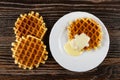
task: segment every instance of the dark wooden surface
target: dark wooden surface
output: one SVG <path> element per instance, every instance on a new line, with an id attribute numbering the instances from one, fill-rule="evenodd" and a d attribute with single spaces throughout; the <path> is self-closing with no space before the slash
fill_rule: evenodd
<path id="1" fill-rule="evenodd" d="M 0 80 L 31 80 L 29 79 L 36 80 L 42 80 L 47 79 L 51 80 L 54 79 L 63 80 L 61 79 L 68 80 L 116 80 L 120 80 L 120 0 L 25 0 L 0 0 Z M 89 12 L 95 15 L 101 19 L 103 21 L 107 28 L 110 36 L 110 48 L 107 56 L 100 66 L 90 71 L 82 73 L 78 73 L 69 71 L 64 69 L 56 63 L 52 56 L 51 55 L 49 48 L 49 34 L 54 23 L 61 17 L 65 14 L 74 11 L 84 11 Z M 19 14 L 23 13 L 27 13 L 31 11 L 32 10 L 39 12 L 42 16 L 43 16 L 46 23 L 46 25 L 48 29 L 47 33 L 44 38 L 45 43 L 49 52 L 49 58 L 46 63 L 45 65 L 41 65 L 39 68 L 31 70 L 26 70 L 20 69 L 17 67 L 19 66 L 14 64 L 14 61 L 11 56 L 12 54 L 11 49 L 10 51 L 11 46 L 11 42 L 15 40 L 14 34 L 13 30 L 14 24 Z"/>

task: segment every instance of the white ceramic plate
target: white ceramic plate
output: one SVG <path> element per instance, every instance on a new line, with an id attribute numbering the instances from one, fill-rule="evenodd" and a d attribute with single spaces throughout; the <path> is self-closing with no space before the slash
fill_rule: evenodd
<path id="1" fill-rule="evenodd" d="M 73 12 L 65 15 L 58 20 L 54 25 L 51 31 L 50 36 L 49 42 L 50 46 L 50 48 L 52 55 L 58 64 L 59 64 L 66 69 L 70 70 L 71 71 L 80 72 L 84 72 L 92 69 L 96 67 L 103 61 L 107 54 L 109 47 L 109 36 L 107 30 L 105 26 L 101 21 L 100 19 L 99 19 L 95 16 L 89 13 L 85 12 L 80 12 L 80 11 L 78 12 Z M 78 18 L 84 18 L 82 17 L 87 17 L 91 18 L 100 24 L 102 27 L 103 34 L 103 38 L 101 44 L 101 48 L 100 46 L 97 50 L 93 50 L 84 52 L 79 56 L 71 56 L 66 53 L 64 49 L 64 45 L 67 41 L 68 40 L 67 33 L 67 29 L 66 29 L 69 24 L 69 22 L 73 21 Z"/>

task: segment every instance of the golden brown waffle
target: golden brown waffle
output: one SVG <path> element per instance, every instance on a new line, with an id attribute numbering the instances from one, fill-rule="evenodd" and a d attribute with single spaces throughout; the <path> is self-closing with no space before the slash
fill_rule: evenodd
<path id="1" fill-rule="evenodd" d="M 78 35 L 82 33 L 84 33 L 90 37 L 89 46 L 90 47 L 85 47 L 84 50 L 89 50 L 93 48 L 93 49 L 97 49 L 96 48 L 101 45 L 100 44 L 102 37 L 102 33 L 101 26 L 96 22 L 92 19 L 90 18 L 80 18 L 82 19 L 78 19 L 72 22 L 71 23 L 68 28 L 68 36 L 70 40 L 74 38 L 77 33 Z"/>
<path id="2" fill-rule="evenodd" d="M 35 14 L 33 11 L 31 13 L 25 14 L 21 14 L 20 16 L 15 23 L 15 25 L 14 30 L 16 35 L 16 39 L 18 39 L 23 36 L 26 37 L 28 35 L 32 35 L 38 38 L 42 39 L 45 33 L 46 33 L 47 27 L 46 29 L 45 24 L 43 20 L 42 16 L 38 15 L 40 14 L 36 12 Z"/>
<path id="3" fill-rule="evenodd" d="M 25 36 L 27 37 L 23 37 L 21 38 L 17 41 L 13 43 L 12 44 L 13 48 L 10 49 L 13 51 L 13 55 L 12 56 L 15 60 L 15 64 L 18 64 L 20 68 L 27 69 L 25 68 L 32 69 L 34 67 L 35 67 L 37 68 L 41 62 L 42 63 L 44 64 L 45 62 L 46 59 L 47 61 L 48 55 L 47 56 L 48 52 L 46 51 L 46 47 L 43 42 L 39 39 L 33 36 L 29 35 Z"/>

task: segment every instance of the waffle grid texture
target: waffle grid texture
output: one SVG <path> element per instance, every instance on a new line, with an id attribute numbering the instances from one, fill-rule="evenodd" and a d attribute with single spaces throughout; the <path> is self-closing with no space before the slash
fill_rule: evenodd
<path id="1" fill-rule="evenodd" d="M 16 20 L 14 30 L 15 32 L 17 40 L 18 39 L 23 36 L 27 37 L 25 36 L 29 35 L 32 35 L 37 37 L 38 38 L 42 39 L 47 30 L 47 27 L 46 29 L 45 24 L 43 20 L 43 17 L 38 14 L 40 13 L 35 13 L 32 11 L 31 13 L 25 14 L 21 14 L 19 18 L 17 18 L 17 22 Z"/>
<path id="2" fill-rule="evenodd" d="M 76 21 L 71 22 L 69 26 L 68 27 L 68 36 L 69 40 L 72 40 L 75 36 L 76 34 L 81 35 L 79 34 L 84 33 L 90 37 L 89 46 L 84 48 L 84 50 L 88 50 L 95 49 L 101 45 L 102 35 L 102 33 L 101 26 L 96 22 L 92 19 L 90 18 L 81 18 L 79 19 L 74 20 Z"/>
<path id="3" fill-rule="evenodd" d="M 26 38 L 24 37 L 21 38 L 17 41 L 13 43 L 12 44 L 13 48 L 11 50 L 13 51 L 13 55 L 12 56 L 15 60 L 15 64 L 18 64 L 21 69 L 21 67 L 25 69 L 27 69 L 25 68 L 32 69 L 34 67 L 38 68 L 37 67 L 41 64 L 39 63 L 43 63 L 44 65 L 45 61 L 46 59 L 47 61 L 48 55 L 47 57 L 48 52 L 46 51 L 46 47 L 43 42 L 44 41 L 42 41 L 39 39 L 30 35 L 29 34 Z"/>
<path id="4" fill-rule="evenodd" d="M 47 29 L 43 20 L 43 17 L 39 15 L 40 14 L 36 12 L 36 13 L 32 11 L 33 12 L 31 12 L 27 14 L 21 14 L 19 18 L 18 17 L 16 22 L 15 22 L 14 33 L 16 34 L 16 38 L 15 42 L 12 42 L 12 47 L 11 49 L 13 53 L 12 56 L 15 60 L 14 59 L 15 64 L 18 64 L 20 68 L 27 69 L 33 69 L 34 67 L 38 68 L 41 63 L 44 64 L 48 57 L 48 53 L 46 49 L 46 46 L 42 40 L 47 30 Z"/>

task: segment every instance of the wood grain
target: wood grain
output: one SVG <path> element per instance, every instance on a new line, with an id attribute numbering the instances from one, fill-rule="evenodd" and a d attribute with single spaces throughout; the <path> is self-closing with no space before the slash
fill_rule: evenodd
<path id="1" fill-rule="evenodd" d="M 25 0 L 27 1 L 19 0 L 20 1 L 12 0 L 0 0 L 0 80 L 31 80 L 29 79 L 36 80 L 42 80 L 47 79 L 51 80 L 55 79 L 60 80 L 108 80 L 120 80 L 120 0 L 33 0 Z M 55 22 L 61 17 L 67 13 L 72 12 L 74 11 L 84 11 L 89 12 L 95 15 L 101 19 L 104 23 L 105 24 L 110 36 L 110 48 L 107 56 L 105 60 L 96 68 L 90 71 L 82 73 L 71 72 L 71 71 L 66 70 L 57 64 L 51 55 L 51 53 L 49 49 L 49 35 L 52 28 Z M 12 58 L 12 53 L 10 49 L 11 48 L 11 44 L 15 39 L 15 35 L 13 31 L 14 24 L 18 16 L 22 13 L 27 13 L 33 10 L 39 12 L 44 18 L 44 20 L 48 29 L 47 33 L 44 38 L 45 43 L 49 52 L 49 58 L 46 63 L 45 65 L 41 65 L 38 69 L 28 70 L 19 69 L 17 65 L 14 64 L 14 60 Z"/>

